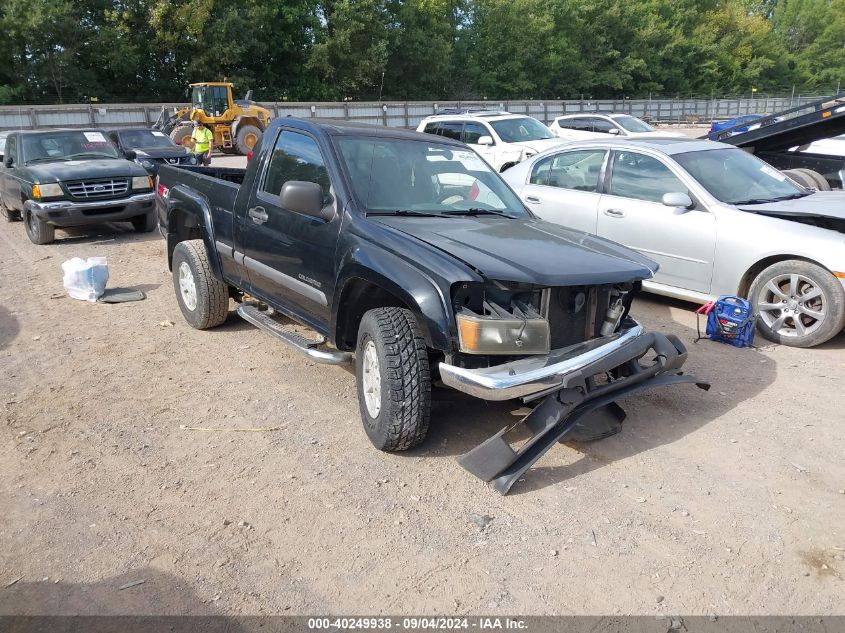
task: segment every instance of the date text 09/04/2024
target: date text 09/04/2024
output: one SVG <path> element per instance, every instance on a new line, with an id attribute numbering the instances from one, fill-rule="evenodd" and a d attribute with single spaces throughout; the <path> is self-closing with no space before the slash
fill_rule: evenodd
<path id="1" fill-rule="evenodd" d="M 487 630 L 523 630 L 527 629 L 525 620 L 510 618 L 488 617 L 462 618 L 438 617 L 406 617 L 401 620 L 381 617 L 367 618 L 344 618 L 309 618 L 307 624 L 309 630 L 390 630 L 394 628 L 402 630 L 414 631 L 427 630 L 466 630 L 470 629 Z"/>

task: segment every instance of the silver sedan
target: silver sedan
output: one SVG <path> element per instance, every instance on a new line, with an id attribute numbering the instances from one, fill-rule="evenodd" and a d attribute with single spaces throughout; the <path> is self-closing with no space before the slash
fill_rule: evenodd
<path id="1" fill-rule="evenodd" d="M 759 315 L 758 326 L 762 334 L 775 342 L 800 347 L 816 346 L 838 334 L 845 324 L 845 192 L 818 192 L 804 188 L 759 159 L 733 146 L 709 141 L 677 139 L 646 140 L 601 140 L 570 143 L 537 155 L 504 172 L 503 177 L 539 217 L 622 243 L 647 255 L 661 265 L 652 280 L 643 283 L 647 291 L 702 303 L 725 293 L 749 297 Z"/>

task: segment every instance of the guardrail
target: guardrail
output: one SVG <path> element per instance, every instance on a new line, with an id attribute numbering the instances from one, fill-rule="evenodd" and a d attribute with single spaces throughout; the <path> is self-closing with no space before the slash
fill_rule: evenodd
<path id="1" fill-rule="evenodd" d="M 719 99 L 683 99 L 522 101 L 354 102 L 327 103 L 323 102 L 273 102 L 261 104 L 278 117 L 290 116 L 330 118 L 378 124 L 394 127 L 415 128 L 421 119 L 445 107 L 480 107 L 530 115 L 546 123 L 563 114 L 594 111 L 623 112 L 658 123 L 683 125 L 706 123 L 719 118 L 729 118 L 743 114 L 776 112 L 818 100 L 821 96 L 800 96 L 796 97 L 774 97 Z M 187 104 L 165 103 L 143 104 L 89 104 L 34 106 L 0 106 L 0 130 L 66 127 L 111 127 L 152 126 L 163 108 L 183 107 Z"/>

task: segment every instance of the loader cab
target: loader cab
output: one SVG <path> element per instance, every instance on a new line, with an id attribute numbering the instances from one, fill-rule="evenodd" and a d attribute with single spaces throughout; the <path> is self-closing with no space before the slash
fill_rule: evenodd
<path id="1" fill-rule="evenodd" d="M 202 109 L 205 113 L 207 117 L 223 117 L 225 112 L 231 108 L 232 100 L 231 84 L 223 83 L 205 83 L 201 84 L 192 84 L 192 109 Z"/>

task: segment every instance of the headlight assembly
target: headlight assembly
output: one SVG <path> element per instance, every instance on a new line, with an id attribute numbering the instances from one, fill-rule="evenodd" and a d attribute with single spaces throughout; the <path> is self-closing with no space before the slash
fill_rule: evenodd
<path id="1" fill-rule="evenodd" d="M 37 184 L 32 186 L 32 197 L 36 199 L 63 197 L 64 193 L 60 185 L 55 183 L 51 184 Z"/>
<path id="2" fill-rule="evenodd" d="M 530 306 L 513 301 L 510 310 L 492 301 L 484 301 L 484 314 L 479 314 L 467 308 L 463 308 L 457 315 L 460 351 L 467 354 L 508 355 L 545 354 L 550 351 L 550 338 L 548 321 L 544 319 Z"/>
<path id="3" fill-rule="evenodd" d="M 132 190 L 151 190 L 153 187 L 153 182 L 151 177 L 147 176 L 137 176 L 132 178 Z"/>

